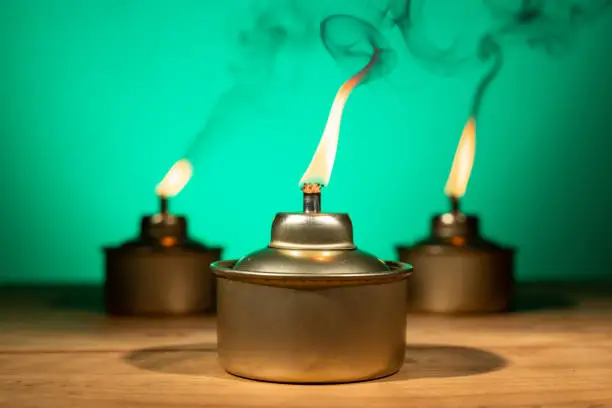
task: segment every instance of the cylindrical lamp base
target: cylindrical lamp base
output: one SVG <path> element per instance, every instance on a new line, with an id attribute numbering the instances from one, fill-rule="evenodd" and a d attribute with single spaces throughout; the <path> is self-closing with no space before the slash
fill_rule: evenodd
<path id="1" fill-rule="evenodd" d="M 512 250 L 485 251 L 448 247 L 415 246 L 411 248 L 398 248 L 400 259 L 413 265 L 416 271 L 408 280 L 408 301 L 410 310 L 439 313 L 484 313 L 509 311 L 511 307 L 514 282 L 513 274 L 514 254 Z"/>
<path id="2" fill-rule="evenodd" d="M 107 313 L 115 315 L 181 315 L 199 313 L 213 310 L 215 305 L 215 279 L 209 268 L 210 263 L 220 258 L 220 250 L 207 250 L 200 252 L 173 250 L 150 251 L 143 249 L 119 248 L 106 251 L 105 290 L 105 301 Z"/>

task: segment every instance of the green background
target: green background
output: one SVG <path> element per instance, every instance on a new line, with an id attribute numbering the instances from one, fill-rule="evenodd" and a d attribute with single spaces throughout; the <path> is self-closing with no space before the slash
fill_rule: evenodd
<path id="1" fill-rule="evenodd" d="M 319 20 L 330 13 L 355 13 L 366 18 L 377 15 L 369 1 L 312 1 L 296 13 L 289 1 L 121 0 L 3 0 L 0 4 L 0 123 L 1 179 L 0 283 L 95 282 L 102 281 L 102 245 L 116 244 L 136 234 L 140 216 L 157 210 L 154 187 L 171 165 L 188 151 L 196 163 L 194 179 L 171 204 L 172 209 L 189 216 L 191 236 L 225 248 L 224 258 L 235 258 L 267 244 L 275 212 L 301 210 L 301 196 L 298 183 L 316 147 L 334 94 L 348 72 L 326 52 L 318 36 Z M 505 64 L 486 95 L 479 120 L 475 165 L 463 209 L 480 215 L 484 233 L 495 240 L 518 247 L 518 278 L 524 281 L 612 278 L 612 234 L 612 109 L 612 13 L 608 12 L 570 32 L 563 53 L 552 55 L 518 40 L 504 46 Z M 383 31 L 398 52 L 398 65 L 391 75 L 358 88 L 351 97 L 345 112 L 334 173 L 323 194 L 323 209 L 329 212 L 349 212 L 353 220 L 357 245 L 383 258 L 395 259 L 395 245 L 413 242 L 427 234 L 430 216 L 447 209 L 443 188 L 478 79 L 486 72 L 486 65 L 472 64 L 447 76 L 430 72 L 402 46 L 397 30 L 387 27 Z M 441 46 L 461 37 L 460 50 L 469 53 L 493 21 L 479 1 L 432 1 L 423 12 L 423 25 Z M 202 128 L 207 130 L 192 151 L 188 148 Z"/>

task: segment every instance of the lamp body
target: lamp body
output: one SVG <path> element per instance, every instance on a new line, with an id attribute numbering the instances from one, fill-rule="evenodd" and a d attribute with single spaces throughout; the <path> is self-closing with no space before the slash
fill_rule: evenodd
<path id="1" fill-rule="evenodd" d="M 160 217 L 152 216 L 142 218 L 140 237 L 116 247 L 104 247 L 105 259 L 105 274 L 104 293 L 106 312 L 112 315 L 184 315 L 200 313 L 214 310 L 216 293 L 215 280 L 209 266 L 211 262 L 221 257 L 221 248 L 209 248 L 198 242 L 188 238 L 186 232 L 187 226 L 185 218 L 172 216 Z"/>
<path id="2" fill-rule="evenodd" d="M 265 381 L 291 383 L 340 383 L 362 381 L 387 376 L 397 372 L 404 362 L 406 318 L 406 278 L 411 270 L 409 265 L 383 261 L 356 248 L 352 240 L 352 226 L 346 214 L 281 214 L 275 218 L 270 246 L 238 260 L 213 263 L 213 269 L 219 278 L 218 317 L 218 350 L 220 363 L 229 372 L 238 376 Z"/>
<path id="3" fill-rule="evenodd" d="M 514 249 L 502 246 L 484 238 L 479 234 L 477 217 L 460 215 L 457 219 L 450 219 L 445 215 L 433 218 L 431 236 L 411 246 L 398 248 L 399 259 L 412 264 L 416 270 L 408 283 L 407 300 L 411 311 L 442 313 L 480 313 L 503 312 L 511 310 L 514 285 Z"/>

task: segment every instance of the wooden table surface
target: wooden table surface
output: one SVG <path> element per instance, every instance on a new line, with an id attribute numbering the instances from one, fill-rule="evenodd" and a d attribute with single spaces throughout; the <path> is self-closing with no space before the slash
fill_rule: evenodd
<path id="1" fill-rule="evenodd" d="M 0 407 L 14 408 L 119 407 L 352 407 L 447 407 L 612 408 L 612 287 L 529 286 L 520 288 L 516 312 L 502 315 L 451 317 L 410 315 L 407 333 L 407 356 L 403 369 L 394 376 L 367 383 L 318 386 L 283 385 L 249 381 L 226 374 L 217 363 L 215 348 L 215 320 L 213 316 L 171 319 L 109 318 L 102 313 L 100 289 L 95 287 L 49 288 L 0 288 Z"/>

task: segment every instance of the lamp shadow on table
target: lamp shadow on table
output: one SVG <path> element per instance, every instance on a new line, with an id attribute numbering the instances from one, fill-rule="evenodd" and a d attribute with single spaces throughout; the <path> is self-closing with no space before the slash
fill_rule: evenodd
<path id="1" fill-rule="evenodd" d="M 95 313 L 99 314 L 104 312 L 103 287 L 98 285 L 65 285 L 67 286 L 56 287 L 49 291 L 50 295 L 46 300 L 49 306 L 56 309 Z"/>
<path id="2" fill-rule="evenodd" d="M 552 288 L 541 288 L 537 287 L 533 288 L 527 285 L 519 289 L 513 298 L 512 305 L 512 311 L 520 313 L 527 312 L 549 310 L 568 310 L 576 307 L 576 302 L 568 297 L 566 293 Z"/>
<path id="3" fill-rule="evenodd" d="M 406 347 L 405 363 L 400 372 L 392 376 L 377 381 L 384 382 L 395 382 L 426 378 L 437 378 L 458 377 L 482 374 L 502 369 L 508 364 L 505 359 L 498 355 L 481 349 L 448 345 L 411 344 Z M 217 362 L 216 345 L 204 344 L 184 345 L 138 349 L 128 353 L 122 358 L 126 363 L 143 370 L 169 374 L 177 374 L 219 378 L 236 378 L 224 372 Z"/>
<path id="4" fill-rule="evenodd" d="M 186 345 L 175 345 L 137 349 L 130 352 L 123 356 L 123 360 L 130 365 L 142 370 L 168 374 L 176 374 L 220 378 L 234 378 L 222 369 L 217 361 L 217 353 L 216 344 L 190 344 Z"/>
<path id="5" fill-rule="evenodd" d="M 395 375 L 378 380 L 384 382 L 394 382 L 426 378 L 440 378 L 461 377 L 487 373 L 503 369 L 509 364 L 504 358 L 497 354 L 482 349 L 467 347 L 448 345 L 410 344 L 406 348 L 406 354 L 404 364 L 400 371 Z"/>

